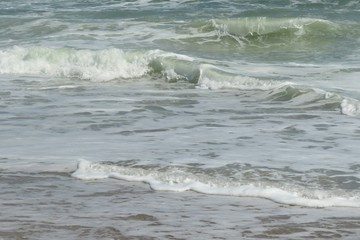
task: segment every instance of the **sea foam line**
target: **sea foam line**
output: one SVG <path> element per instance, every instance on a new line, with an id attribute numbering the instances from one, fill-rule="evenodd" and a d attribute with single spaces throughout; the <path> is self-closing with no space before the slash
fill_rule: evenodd
<path id="1" fill-rule="evenodd" d="M 193 191 L 206 194 L 219 195 L 225 195 L 243 197 L 256 197 L 268 199 L 281 204 L 294 205 L 310 207 L 349 207 L 360 208 L 360 196 L 341 196 L 318 190 L 310 190 L 302 191 L 295 187 L 291 189 L 272 186 L 270 184 L 262 186 L 256 183 L 250 184 L 234 183 L 223 178 L 218 178 L 201 174 L 195 175 L 175 167 L 160 170 L 152 168 L 130 167 L 100 164 L 98 163 L 92 163 L 86 160 L 80 160 L 77 169 L 72 175 L 73 177 L 85 180 L 101 179 L 108 178 L 114 178 L 129 181 L 138 181 L 148 183 L 152 189 L 159 191 L 174 191 L 178 192 L 189 191 Z"/>

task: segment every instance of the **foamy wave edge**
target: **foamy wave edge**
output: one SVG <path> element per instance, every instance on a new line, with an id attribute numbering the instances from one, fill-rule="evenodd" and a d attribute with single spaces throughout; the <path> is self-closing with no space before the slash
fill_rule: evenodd
<path id="1" fill-rule="evenodd" d="M 133 52 L 125 52 L 119 49 L 108 49 L 99 51 L 89 50 L 79 50 L 67 48 L 52 48 L 36 46 L 27 48 L 16 46 L 10 49 L 0 50 L 0 73 L 5 74 L 29 74 L 83 79 L 99 81 L 107 81 L 118 78 L 134 78 L 144 76 L 148 70 L 147 66 L 151 58 L 159 52 L 155 51 L 144 54 Z"/>
<path id="2" fill-rule="evenodd" d="M 225 195 L 243 197 L 255 197 L 268 199 L 281 204 L 302 206 L 309 207 L 347 207 L 360 208 L 360 198 L 357 196 L 348 197 L 336 196 L 330 196 L 323 191 L 312 191 L 313 198 L 305 197 L 303 193 L 292 190 L 285 190 L 277 187 L 267 186 L 256 186 L 252 184 L 247 184 L 234 186 L 230 184 L 225 183 L 218 179 L 205 179 L 201 177 L 175 169 L 174 171 L 158 171 L 149 169 L 107 165 L 96 163 L 92 163 L 86 160 L 80 160 L 77 169 L 72 175 L 73 177 L 84 180 L 90 180 L 110 178 L 114 178 L 129 181 L 145 182 L 153 189 L 157 191 L 173 191 L 177 192 L 190 191 L 214 195 Z"/>
<path id="3" fill-rule="evenodd" d="M 360 103 L 358 100 L 350 98 L 344 98 L 341 102 L 341 113 L 342 113 L 349 116 L 356 116 L 360 115 Z"/>
<path id="4" fill-rule="evenodd" d="M 21 47 L 14 47 L 10 49 L 0 50 L 0 74 L 20 74 L 39 75 L 80 79 L 85 80 L 100 81 L 107 81 L 123 79 L 131 79 L 140 78 L 149 75 L 153 75 L 163 77 L 169 82 L 182 80 L 197 84 L 200 88 L 215 89 L 229 88 L 247 90 L 267 90 L 282 86 L 290 83 L 278 81 L 262 80 L 256 78 L 231 74 L 210 64 L 203 63 L 201 59 L 196 60 L 189 56 L 158 50 L 134 50 L 124 51 L 120 49 L 90 50 L 80 50 L 65 48 L 31 47 L 27 48 Z"/>
<path id="5" fill-rule="evenodd" d="M 169 82 L 184 81 L 195 84 L 199 88 L 215 90 L 221 89 L 255 90 L 266 91 L 260 97 L 271 100 L 289 101 L 293 104 L 307 106 L 319 104 L 331 105 L 340 108 L 341 113 L 351 116 L 360 116 L 360 102 L 355 99 L 346 98 L 338 95 L 319 90 L 297 85 L 291 82 L 256 78 L 232 73 L 207 63 L 201 59 L 197 59 L 184 55 L 158 50 L 134 50 L 124 51 L 120 49 L 90 50 L 80 50 L 65 48 L 31 47 L 14 47 L 9 49 L 0 50 L 0 74 L 17 74 L 38 75 L 71 78 L 100 82 L 127 79 L 135 79 L 145 77 L 160 77 Z"/>

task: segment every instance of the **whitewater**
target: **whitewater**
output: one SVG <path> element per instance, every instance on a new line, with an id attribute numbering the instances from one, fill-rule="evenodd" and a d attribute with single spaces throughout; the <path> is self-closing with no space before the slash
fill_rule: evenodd
<path id="1" fill-rule="evenodd" d="M 274 2 L 218 0 L 210 1 L 142 1 L 55 1 L 35 0 L 25 1 L 0 1 L 0 207 L 0 239 L 55 239 L 241 239 L 299 239 L 316 238 L 355 239 L 359 233 L 360 221 L 357 212 L 360 208 L 359 142 L 360 138 L 360 23 L 358 17 L 360 6 L 357 1 L 307 1 L 283 0 Z"/>

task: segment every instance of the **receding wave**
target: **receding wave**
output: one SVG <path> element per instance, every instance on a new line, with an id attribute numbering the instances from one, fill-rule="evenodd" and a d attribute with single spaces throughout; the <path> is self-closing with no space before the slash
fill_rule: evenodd
<path id="1" fill-rule="evenodd" d="M 165 167 L 155 166 L 132 166 L 122 165 L 118 163 L 94 163 L 84 160 L 80 160 L 77 170 L 71 176 L 84 180 L 110 178 L 115 178 L 130 181 L 139 181 L 147 183 L 155 190 L 175 191 L 180 192 L 189 190 L 207 194 L 227 195 L 243 197 L 254 197 L 265 198 L 279 203 L 293 205 L 312 207 L 360 207 L 360 194 L 357 192 L 333 191 L 325 188 L 321 189 L 321 181 L 315 181 L 314 186 L 306 186 L 301 182 L 298 181 L 296 176 L 303 173 L 289 172 L 273 169 L 268 169 L 244 168 L 240 166 L 228 166 L 216 168 L 206 169 L 191 167 L 169 166 Z M 330 180 L 336 178 L 336 176 L 325 177 Z M 277 180 L 275 181 L 270 180 L 273 174 Z M 283 181 L 277 181 L 280 176 L 284 178 Z M 311 172 L 307 175 L 311 176 Z"/>
<path id="2" fill-rule="evenodd" d="M 194 84 L 200 88 L 209 89 L 236 89 L 246 91 L 256 91 L 258 100 L 283 101 L 296 107 L 309 108 L 314 108 L 330 110 L 338 110 L 347 115 L 355 116 L 360 114 L 360 104 L 358 100 L 345 98 L 339 95 L 304 86 L 300 86 L 290 82 L 277 80 L 262 79 L 230 72 L 224 69 L 188 56 L 159 50 L 125 51 L 118 49 L 108 49 L 99 51 L 89 50 L 79 50 L 63 48 L 29 47 L 31 48 L 15 47 L 5 50 L 0 50 L 0 74 L 28 74 L 70 78 L 95 81 L 105 81 L 142 78 L 152 79 L 157 78 L 162 78 L 169 82 L 184 81 Z"/>

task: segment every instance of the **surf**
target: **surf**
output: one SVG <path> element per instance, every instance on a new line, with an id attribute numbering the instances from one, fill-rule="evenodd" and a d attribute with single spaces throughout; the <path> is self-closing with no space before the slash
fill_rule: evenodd
<path id="1" fill-rule="evenodd" d="M 21 74 L 68 78 L 68 79 L 101 82 L 129 80 L 144 78 L 151 80 L 156 79 L 162 79 L 169 83 L 182 81 L 199 88 L 212 90 L 229 89 L 254 92 L 257 99 L 261 101 L 281 101 L 286 102 L 293 106 L 308 109 L 314 108 L 340 112 L 347 115 L 356 116 L 360 114 L 360 104 L 358 100 L 308 86 L 300 85 L 289 81 L 265 79 L 244 75 L 227 70 L 225 66 L 216 66 L 204 59 L 160 50 L 123 50 L 114 48 L 102 50 L 74 49 L 70 48 L 52 48 L 36 46 L 34 47 L 15 47 L 8 49 L 0 50 L 0 74 Z"/>
<path id="2" fill-rule="evenodd" d="M 226 176 L 226 169 L 196 169 L 187 167 L 173 166 L 162 167 L 160 166 L 124 166 L 112 163 L 92 163 L 86 160 L 80 160 L 76 171 L 72 173 L 72 177 L 84 180 L 91 180 L 113 178 L 128 181 L 134 181 L 148 183 L 154 191 L 172 191 L 176 192 L 191 191 L 205 194 L 224 195 L 243 197 L 255 197 L 268 199 L 281 204 L 302 206 L 309 207 L 349 207 L 360 208 L 360 195 L 357 193 L 347 193 L 343 192 L 339 193 L 335 191 L 314 189 L 302 186 L 298 183 L 289 183 L 284 179 L 284 183 L 278 183 L 276 184 L 271 181 L 266 181 L 259 179 L 253 179 L 239 178 L 235 176 Z M 242 173 L 238 171 L 235 175 L 241 175 Z"/>

